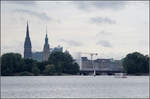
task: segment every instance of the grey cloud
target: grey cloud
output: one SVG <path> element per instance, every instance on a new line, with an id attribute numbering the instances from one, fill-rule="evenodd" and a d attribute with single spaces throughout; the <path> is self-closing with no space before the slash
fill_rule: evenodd
<path id="1" fill-rule="evenodd" d="M 110 42 L 105 40 L 102 40 L 98 42 L 95 44 L 103 46 L 104 47 L 112 47 L 111 43 Z"/>
<path id="2" fill-rule="evenodd" d="M 68 45 L 75 46 L 82 46 L 82 43 L 77 42 L 72 40 L 67 40 L 61 39 L 60 41 L 67 43 Z"/>
<path id="3" fill-rule="evenodd" d="M 45 13 L 42 13 L 29 10 L 23 9 L 17 9 L 15 10 L 14 11 L 14 12 L 21 13 L 23 13 L 34 16 L 42 20 L 45 20 L 48 21 L 52 19 Z"/>
<path id="4" fill-rule="evenodd" d="M 82 9 L 87 10 L 92 7 L 103 9 L 107 9 L 118 10 L 124 8 L 126 3 L 128 2 L 124 1 L 74 1 L 73 3 L 77 5 L 78 8 Z"/>
<path id="5" fill-rule="evenodd" d="M 96 34 L 96 37 L 100 37 L 105 35 L 108 36 L 113 34 L 110 32 L 108 32 L 103 30 Z"/>
<path id="6" fill-rule="evenodd" d="M 111 43 L 109 42 L 109 38 L 112 36 L 109 36 L 113 34 L 112 33 L 107 31 L 101 30 L 103 31 L 101 31 L 95 35 L 95 38 L 98 39 L 98 42 L 95 44 L 100 45 L 106 47 L 112 47 Z"/>
<path id="7" fill-rule="evenodd" d="M 107 17 L 92 17 L 94 18 L 90 18 L 90 22 L 98 24 L 106 23 L 109 24 L 116 24 L 116 21 L 111 19 Z"/>

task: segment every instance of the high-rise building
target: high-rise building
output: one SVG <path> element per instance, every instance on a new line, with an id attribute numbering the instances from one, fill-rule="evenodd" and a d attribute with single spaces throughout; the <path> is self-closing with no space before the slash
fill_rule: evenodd
<path id="1" fill-rule="evenodd" d="M 48 61 L 48 58 L 50 54 L 50 50 L 48 42 L 47 32 L 47 28 L 46 30 L 46 33 L 45 42 L 43 50 L 43 61 Z"/>
<path id="2" fill-rule="evenodd" d="M 30 58 L 32 58 L 32 47 L 30 39 L 29 32 L 28 21 L 27 24 L 26 36 L 24 44 L 24 57 L 25 59 Z"/>

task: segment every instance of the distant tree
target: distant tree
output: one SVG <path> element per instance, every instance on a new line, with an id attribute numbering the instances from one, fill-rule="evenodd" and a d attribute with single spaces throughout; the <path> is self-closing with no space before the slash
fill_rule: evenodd
<path id="1" fill-rule="evenodd" d="M 40 74 L 40 70 L 36 65 L 32 67 L 32 73 L 36 76 Z"/>
<path id="2" fill-rule="evenodd" d="M 52 52 L 48 60 L 49 64 L 54 64 L 55 68 L 56 68 L 56 72 L 60 74 L 63 73 L 75 74 L 76 71 L 76 74 L 79 70 L 79 67 L 77 63 L 75 65 L 75 63 L 72 57 L 69 53 L 57 52 Z"/>
<path id="3" fill-rule="evenodd" d="M 48 62 L 44 62 L 46 61 L 42 62 L 37 62 L 37 65 L 40 70 L 41 75 L 45 69 L 45 66 L 48 65 Z"/>
<path id="4" fill-rule="evenodd" d="M 31 59 L 24 59 L 23 71 L 25 71 L 32 72 L 32 68 L 36 65 L 37 62 L 35 60 Z"/>
<path id="5" fill-rule="evenodd" d="M 149 63 L 148 62 L 149 58 L 144 56 L 144 55 L 141 54 L 137 52 L 133 52 L 135 53 L 131 53 L 126 56 L 123 60 L 123 66 L 125 70 L 128 74 L 135 74 L 144 73 L 148 73 L 149 71 Z"/>
<path id="6" fill-rule="evenodd" d="M 23 61 L 20 54 L 16 53 L 7 53 L 3 55 L 2 54 L 1 61 L 1 74 L 7 76 L 8 75 L 12 75 L 17 72 L 20 72 L 22 69 Z"/>
<path id="7" fill-rule="evenodd" d="M 16 53 L 7 53 L 3 55 L 0 57 L 1 67 L 1 75 L 9 76 L 14 75 L 38 75 L 42 74 L 47 75 L 51 75 L 56 74 L 61 75 L 63 73 L 74 74 L 78 73 L 79 69 L 79 67 L 77 63 L 76 64 L 72 57 L 69 53 L 65 53 L 56 51 L 57 52 L 52 52 L 47 62 L 38 62 L 32 59 L 23 59 L 20 54 Z"/>
<path id="8" fill-rule="evenodd" d="M 56 71 L 58 75 L 61 75 L 63 71 L 63 66 L 61 65 L 63 65 L 60 61 L 55 67 Z"/>
<path id="9" fill-rule="evenodd" d="M 79 65 L 77 63 L 73 63 L 72 68 L 73 72 L 72 70 L 72 74 L 76 74 L 79 73 Z"/>
<path id="10" fill-rule="evenodd" d="M 44 74 L 47 75 L 52 75 L 57 72 L 56 71 L 56 70 L 54 65 L 52 63 L 51 65 L 49 64 L 45 66 Z"/>
<path id="11" fill-rule="evenodd" d="M 79 65 L 76 63 L 72 63 L 64 66 L 66 67 L 62 69 L 65 71 L 63 71 L 64 73 L 73 74 L 77 74 L 79 71 Z"/>
<path id="12" fill-rule="evenodd" d="M 145 69 L 146 73 L 149 73 L 150 59 L 150 58 L 147 54 L 145 57 L 146 64 Z"/>

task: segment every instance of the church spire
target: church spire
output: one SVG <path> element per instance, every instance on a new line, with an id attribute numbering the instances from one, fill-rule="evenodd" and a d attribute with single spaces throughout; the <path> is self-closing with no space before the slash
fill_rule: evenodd
<path id="1" fill-rule="evenodd" d="M 46 32 L 45 43 L 46 46 L 49 46 L 48 41 L 47 30 L 47 24 L 46 26 Z"/>
<path id="2" fill-rule="evenodd" d="M 25 41 L 24 44 L 24 58 L 32 58 L 32 47 L 29 34 L 29 30 L 28 21 L 27 22 L 26 35 Z"/>
<path id="3" fill-rule="evenodd" d="M 43 50 L 43 61 L 47 61 L 50 53 L 50 50 L 48 42 L 47 29 L 47 24 L 46 27 L 46 33 L 45 42 Z"/>
<path id="4" fill-rule="evenodd" d="M 29 30 L 28 23 L 28 19 L 27 21 L 27 28 L 26 33 L 26 37 L 29 37 Z"/>

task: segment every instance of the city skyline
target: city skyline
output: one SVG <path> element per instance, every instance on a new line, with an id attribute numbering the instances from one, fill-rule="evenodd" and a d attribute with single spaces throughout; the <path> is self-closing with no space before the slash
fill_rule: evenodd
<path id="1" fill-rule="evenodd" d="M 99 53 L 99 58 L 112 58 L 119 59 L 123 58 L 127 54 L 136 51 L 138 51 L 144 54 L 149 54 L 149 8 L 148 1 L 124 2 L 117 2 L 119 1 L 111 2 L 97 1 L 93 2 L 89 1 L 90 2 L 76 1 L 78 2 L 68 1 L 60 1 L 56 2 L 52 1 L 48 2 L 48 1 L 43 2 L 39 1 L 29 1 L 25 2 L 25 1 L 21 2 L 17 1 L 2 1 L 1 6 L 2 4 L 1 17 L 1 50 L 2 54 L 8 52 L 17 52 L 23 55 L 24 47 L 24 41 L 26 33 L 26 23 L 29 19 L 30 33 L 30 40 L 31 38 L 33 52 L 38 51 L 42 51 L 45 37 L 46 33 L 45 28 L 47 24 L 49 43 L 52 47 L 56 47 L 57 45 L 61 45 L 75 56 L 75 53 L 80 52 L 95 52 Z"/>

